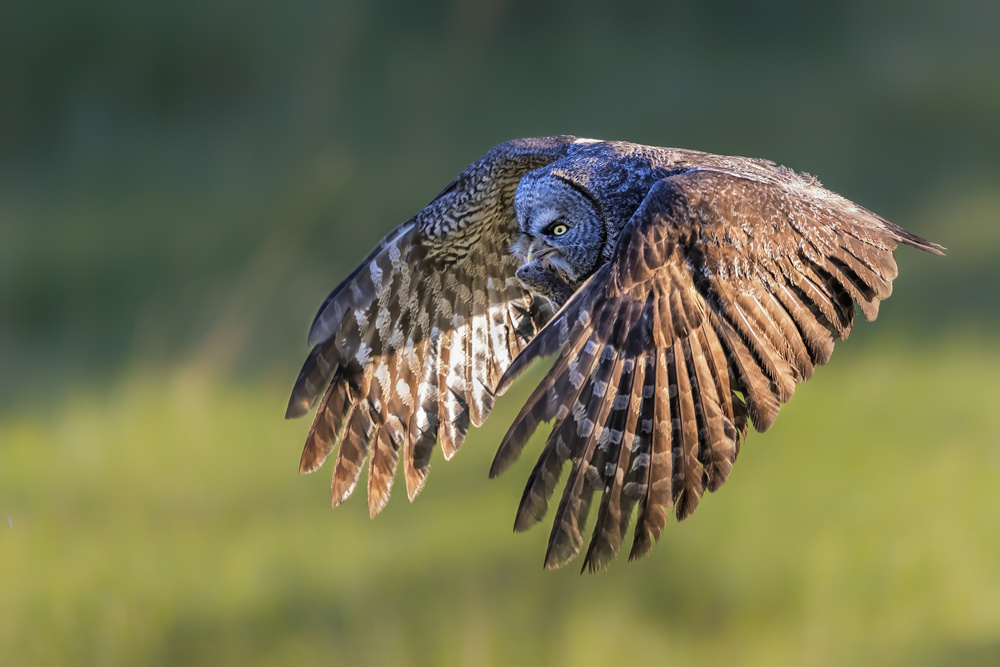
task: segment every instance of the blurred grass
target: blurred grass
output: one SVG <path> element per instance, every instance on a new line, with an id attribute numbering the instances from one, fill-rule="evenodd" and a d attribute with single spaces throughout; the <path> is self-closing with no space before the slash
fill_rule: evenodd
<path id="1" fill-rule="evenodd" d="M 13 525 L 0 528 L 0 662 L 11 665 L 223 664 L 601 664 L 637 661 L 654 664 L 996 664 L 1000 656 L 1000 544 L 994 509 L 1000 505 L 1000 434 L 993 395 L 1000 359 L 996 346 L 970 337 L 927 347 L 864 335 L 839 347 L 832 362 L 801 388 L 768 435 L 752 434 L 729 482 L 682 525 L 672 521 L 652 556 L 630 566 L 621 557 L 600 577 L 541 570 L 548 526 L 512 536 L 511 519 L 539 443 L 504 478 L 491 482 L 485 477 L 495 444 L 532 382 L 527 377 L 500 403 L 488 426 L 472 434 L 459 456 L 445 465 L 437 452 L 428 486 L 412 506 L 400 491 L 377 521 L 369 521 L 362 492 L 334 512 L 327 505 L 329 467 L 302 479 L 295 474 L 296 452 L 308 424 L 279 420 L 286 382 L 235 384 L 187 367 L 163 377 L 136 370 L 100 393 L 78 392 L 60 403 L 4 416 L 0 423 L 0 511 Z"/>

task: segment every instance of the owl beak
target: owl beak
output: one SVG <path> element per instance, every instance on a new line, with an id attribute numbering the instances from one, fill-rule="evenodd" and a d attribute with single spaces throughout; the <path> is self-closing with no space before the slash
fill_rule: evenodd
<path id="1" fill-rule="evenodd" d="M 535 260 L 542 260 L 559 251 L 555 248 L 535 241 L 529 245 L 526 262 L 529 263 Z"/>

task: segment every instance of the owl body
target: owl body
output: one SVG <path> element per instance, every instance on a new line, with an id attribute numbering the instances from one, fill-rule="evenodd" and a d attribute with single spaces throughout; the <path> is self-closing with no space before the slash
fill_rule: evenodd
<path id="1" fill-rule="evenodd" d="M 298 416 L 318 404 L 299 467 L 303 473 L 315 470 L 339 442 L 331 492 L 334 506 L 350 496 L 368 459 L 368 500 L 372 517 L 387 503 L 399 460 L 411 501 L 422 488 L 436 443 L 448 459 L 460 448 L 467 430 L 486 421 L 494 400 L 533 359 L 558 353 L 554 366 L 534 391 L 500 444 L 490 476 L 506 470 L 541 423 L 552 422 L 550 434 L 527 484 L 514 522 L 519 531 L 539 521 L 568 462 L 569 472 L 550 537 L 545 566 L 560 567 L 583 549 L 583 530 L 595 492 L 601 499 L 584 566 L 604 567 L 616 553 L 634 516 L 633 558 L 647 553 L 662 531 L 668 510 L 685 519 L 706 490 L 717 490 L 727 478 L 749 427 L 765 431 L 798 384 L 829 359 L 835 339 L 849 334 L 856 302 L 868 319 L 874 319 L 897 274 L 892 252 L 899 242 L 941 255 L 941 248 L 824 189 L 815 178 L 763 160 L 563 136 L 515 140 L 497 146 L 467 168 L 425 208 L 387 236 L 323 303 L 310 331 L 311 352 L 294 387 L 286 416 Z"/>
<path id="2" fill-rule="evenodd" d="M 529 237 L 543 237 L 536 246 L 547 246 L 561 250 L 554 263 L 549 255 L 552 277 L 531 266 L 529 258 L 531 242 L 522 238 L 513 248 L 522 263 L 521 278 L 528 288 L 547 297 L 556 311 L 581 283 L 611 258 L 620 234 L 655 184 L 663 179 L 695 169 L 710 169 L 736 177 L 767 183 L 790 192 L 806 192 L 813 197 L 834 196 L 821 188 L 816 179 L 764 160 L 729 156 L 719 156 L 697 151 L 653 147 L 621 142 L 578 141 L 566 156 L 528 173 L 520 180 L 515 196 L 515 206 L 520 232 Z M 559 215 L 570 221 L 568 234 L 558 238 L 542 233 Z M 557 277 L 564 285 L 555 285 Z"/>

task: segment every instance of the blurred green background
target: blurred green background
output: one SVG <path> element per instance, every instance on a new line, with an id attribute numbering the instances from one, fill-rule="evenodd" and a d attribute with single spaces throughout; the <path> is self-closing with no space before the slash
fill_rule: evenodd
<path id="1" fill-rule="evenodd" d="M 994 2 L 515 2 L 146 2 L 99 0 L 5 4 L 0 18 L 0 665 L 604 664 L 637 660 L 653 664 L 1000 665 L 1000 463 L 998 314 L 1000 277 L 1000 5 Z M 900 277 L 876 324 L 863 323 L 791 401 L 767 436 L 752 434 L 728 484 L 683 525 L 671 521 L 653 555 L 631 566 L 622 557 L 600 577 L 541 570 L 548 527 L 512 536 L 513 515 L 540 439 L 504 479 L 486 480 L 494 447 L 539 373 L 523 378 L 451 463 L 436 453 L 430 483 L 413 506 L 400 493 L 377 520 L 369 521 L 362 493 L 334 512 L 328 508 L 329 468 L 300 479 L 295 471 L 308 420 L 283 422 L 284 402 L 304 354 L 306 328 L 323 297 L 385 232 L 417 211 L 470 162 L 500 140 L 562 133 L 765 157 L 818 175 L 828 187 L 949 248 L 946 259 L 900 250 Z"/>

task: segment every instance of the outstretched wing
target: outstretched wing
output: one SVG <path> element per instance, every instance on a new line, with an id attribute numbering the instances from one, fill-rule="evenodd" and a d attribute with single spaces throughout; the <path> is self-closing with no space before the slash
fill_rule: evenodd
<path id="1" fill-rule="evenodd" d="M 705 490 L 716 491 L 728 477 L 750 420 L 759 432 L 767 429 L 799 383 L 830 358 L 835 337 L 846 338 L 852 325 L 855 300 L 869 321 L 876 317 L 880 300 L 889 296 L 897 270 L 892 252 L 900 242 L 939 254 L 942 249 L 821 188 L 815 180 L 779 168 L 775 178 L 752 177 L 714 169 L 694 169 L 663 179 L 653 187 L 624 230 L 611 261 L 596 272 L 523 351 L 501 380 L 500 391 L 533 359 L 562 350 L 552 369 L 529 399 L 500 446 L 490 476 L 496 476 L 510 465 L 540 422 L 555 419 L 550 436 L 525 488 L 514 527 L 522 531 L 541 519 L 567 459 L 573 464 L 555 517 L 544 564 L 558 568 L 577 554 L 594 489 L 603 493 L 584 567 L 603 568 L 618 551 L 634 508 L 638 510 L 630 559 L 646 554 L 660 534 L 671 508 L 681 520 L 693 512 Z"/>
<path id="2" fill-rule="evenodd" d="M 514 275 L 519 264 L 508 249 L 518 229 L 511 202 L 521 175 L 565 155 L 574 137 L 514 140 L 497 146 L 467 169 L 421 212 L 386 236 L 358 268 L 332 292 L 318 312 L 308 337 L 312 349 L 294 386 L 285 417 L 305 415 L 324 389 L 299 465 L 302 473 L 317 469 L 340 440 L 332 482 L 332 502 L 336 506 L 352 494 L 369 451 L 368 502 L 373 517 L 388 500 L 398 459 L 402 455 L 408 496 L 412 501 L 426 480 L 430 454 L 439 433 L 446 459 L 460 447 L 469 425 L 480 425 L 490 413 L 495 385 L 508 365 L 551 314 L 523 288 Z"/>

